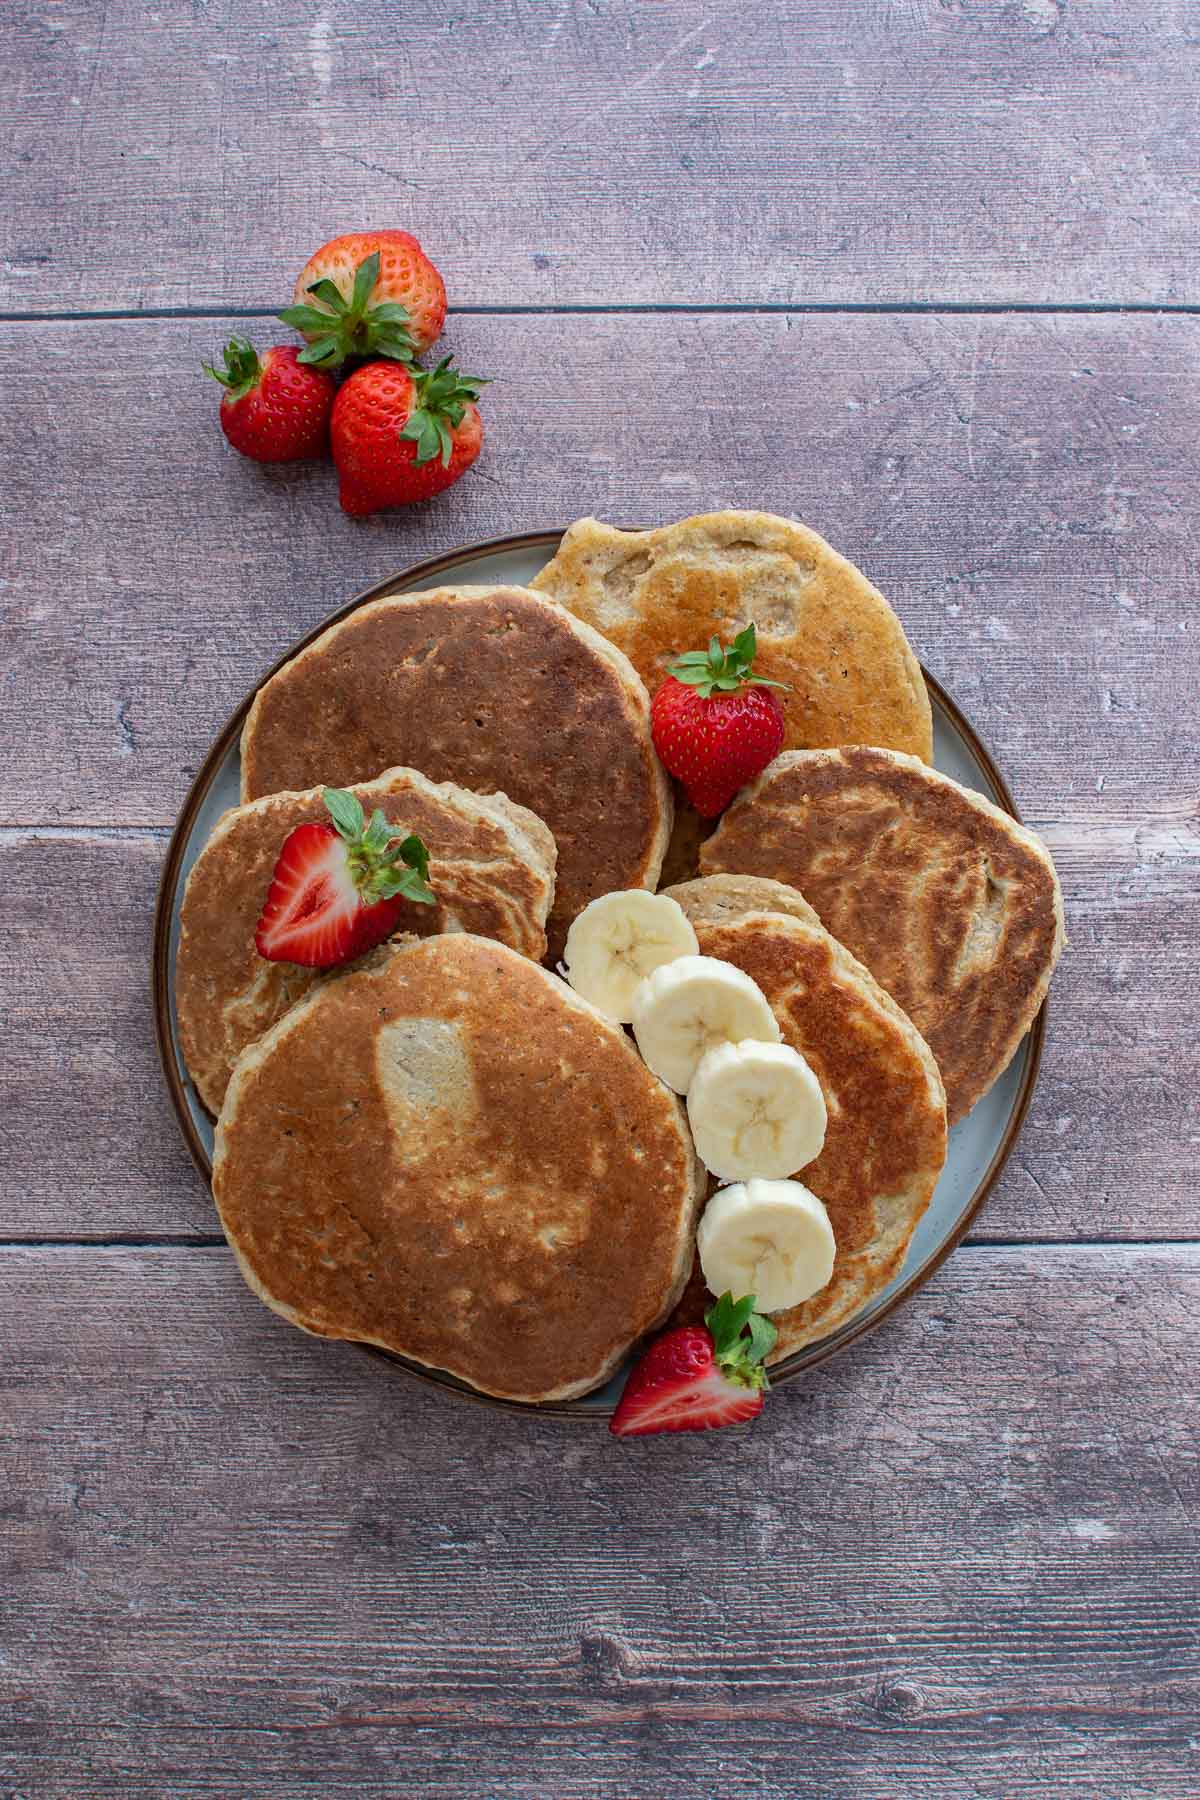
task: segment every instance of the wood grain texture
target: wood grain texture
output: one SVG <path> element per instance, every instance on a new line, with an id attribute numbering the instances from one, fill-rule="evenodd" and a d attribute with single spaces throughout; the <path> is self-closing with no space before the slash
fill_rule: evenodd
<path id="1" fill-rule="evenodd" d="M 602 1429 L 504 1416 L 438 1398 L 351 1350 L 314 1343 L 269 1314 L 245 1291 L 225 1251 L 0 1252 L 0 1365 L 5 1395 L 7 1598 L 0 1620 L 0 1791 L 56 1800 L 387 1794 L 515 1800 L 684 1800 L 743 1792 L 771 1800 L 957 1798 L 1191 1800 L 1200 1781 L 1195 1725 L 1200 1698 L 1194 1551 L 1200 1475 L 1193 1429 L 1200 1250 L 965 1250 L 907 1310 L 839 1362 L 776 1394 L 750 1435 L 614 1445 Z"/>
<path id="2" fill-rule="evenodd" d="M 1188 0 L 1131 6 L 1120 0 L 913 0 L 909 3 L 753 0 L 736 8 L 582 0 L 398 7 L 385 0 L 312 0 L 218 7 L 168 0 L 149 11 L 131 0 L 20 1 L 8 8 L 3 104 L 13 149 L 0 304 L 11 311 L 281 304 L 310 247 L 360 223 L 410 227 L 437 257 L 455 304 L 893 302 L 940 300 L 1197 302 L 1200 247 L 1192 141 L 1196 129 L 1197 31 Z"/>

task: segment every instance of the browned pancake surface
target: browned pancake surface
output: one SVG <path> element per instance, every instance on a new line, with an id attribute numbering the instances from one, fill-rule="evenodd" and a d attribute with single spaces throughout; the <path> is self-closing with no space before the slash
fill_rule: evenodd
<path id="1" fill-rule="evenodd" d="M 275 1308 L 318 1335 L 366 1340 L 454 1373 L 485 1391 L 518 1399 L 551 1398 L 584 1391 L 604 1380 L 632 1342 L 660 1321 L 680 1291 L 691 1256 L 700 1176 L 679 1102 L 648 1072 L 625 1034 L 585 1006 L 557 978 L 499 945 L 469 936 L 451 936 L 379 952 L 374 963 L 323 984 L 241 1059 L 218 1126 L 213 1185 L 223 1224 L 252 1286 Z"/>
<path id="2" fill-rule="evenodd" d="M 924 680 L 898 618 L 883 596 L 859 570 L 809 527 L 767 513 L 732 511 L 692 517 L 652 531 L 626 533 L 592 518 L 571 525 L 556 555 L 531 585 L 552 595 L 623 649 L 652 693 L 660 684 L 673 655 L 705 647 L 714 634 L 727 643 L 749 622 L 755 622 L 758 640 L 757 673 L 786 684 L 783 700 L 788 747 L 868 742 L 887 744 L 929 760 L 932 754 L 931 710 Z M 672 873 L 687 873 L 676 859 Z"/>
<path id="3" fill-rule="evenodd" d="M 866 965 L 914 1022 L 934 1052 L 945 1082 L 951 1123 L 963 1116 L 1006 1067 L 1042 1001 L 1063 940 L 1061 894 L 1049 854 L 1040 840 L 990 803 L 912 759 L 861 746 L 836 752 L 784 754 L 736 801 L 700 854 L 702 871 L 759 874 L 792 884 L 810 902 L 829 931 Z"/>
<path id="4" fill-rule="evenodd" d="M 673 891 L 695 926 L 702 954 L 730 962 L 748 973 L 763 990 L 781 1026 L 784 1040 L 807 1059 L 821 1083 L 828 1110 L 827 1136 L 820 1156 L 796 1175 L 826 1204 L 836 1241 L 835 1273 L 827 1287 L 803 1305 L 772 1315 L 780 1333 L 773 1359 L 826 1335 L 862 1308 L 898 1271 L 915 1227 L 931 1197 L 945 1160 L 947 1131 L 944 1099 L 934 1060 L 910 1022 L 857 962 L 820 927 L 795 916 L 750 912 L 724 923 L 705 922 L 702 881 Z M 679 1322 L 696 1322 L 713 1300 L 696 1274 L 675 1316 Z"/>
<path id="5" fill-rule="evenodd" d="M 304 792 L 273 794 L 224 814 L 190 873 L 182 904 L 176 971 L 176 1006 L 183 1057 L 203 1103 L 216 1114 L 237 1057 L 311 987 L 319 972 L 290 963 L 266 961 L 255 950 L 254 935 L 278 855 L 289 833 L 304 823 L 329 821 L 320 788 Z M 429 850 L 436 906 L 405 905 L 396 933 L 424 936 L 460 930 L 495 939 L 536 960 L 546 951 L 545 923 L 554 891 L 555 840 L 539 819 L 501 796 L 479 797 L 450 784 L 435 784 L 413 770 L 394 768 L 375 781 L 352 787 L 368 816 L 378 807 L 395 827 L 420 835 Z"/>
<path id="6" fill-rule="evenodd" d="M 557 890 L 548 929 L 550 952 L 559 955 L 568 925 L 589 900 L 611 890 L 656 884 L 670 830 L 670 789 L 652 748 L 646 691 L 624 659 L 556 604 L 520 588 L 447 589 L 374 601 L 332 627 L 263 686 L 249 715 L 242 742 L 242 797 L 369 779 L 396 763 L 480 792 L 502 791 L 546 821 L 558 846 Z"/>

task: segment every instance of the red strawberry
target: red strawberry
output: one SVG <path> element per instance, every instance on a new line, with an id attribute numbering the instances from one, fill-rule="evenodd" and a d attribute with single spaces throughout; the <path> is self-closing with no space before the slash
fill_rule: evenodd
<path id="1" fill-rule="evenodd" d="M 328 448 L 329 421 L 336 388 L 332 378 L 318 369 L 305 367 L 294 346 L 276 346 L 266 351 L 261 360 L 248 340 L 233 338 L 224 349 L 225 370 L 203 365 L 226 389 L 220 408 L 221 426 L 232 447 L 256 461 L 273 463 L 322 456 Z"/>
<path id="2" fill-rule="evenodd" d="M 703 817 L 714 817 L 727 806 L 739 789 L 770 764 L 783 745 L 785 730 L 782 708 L 772 689 L 784 684 L 753 678 L 752 667 L 757 647 L 755 625 L 749 624 L 726 653 L 715 636 L 706 651 L 688 652 L 669 665 L 669 675 L 654 695 L 651 713 L 653 743 L 666 769 L 683 783 L 689 801 Z M 336 457 L 336 408 L 334 424 Z"/>
<path id="3" fill-rule="evenodd" d="M 428 498 L 453 484 L 477 458 L 482 442 L 482 424 L 476 406 L 481 378 L 461 375 L 446 357 L 432 372 L 406 368 L 398 363 L 373 362 L 359 369 L 340 387 L 333 411 L 331 429 L 333 453 L 340 479 L 340 501 L 345 512 L 361 517 L 385 508 Z"/>
<path id="4" fill-rule="evenodd" d="M 727 1292 L 706 1312 L 706 1326 L 681 1326 L 658 1337 L 631 1372 L 609 1427 L 618 1437 L 663 1432 L 697 1431 L 746 1422 L 762 1411 L 767 1383 L 764 1361 L 776 1341 L 777 1332 L 770 1320 L 756 1313 L 754 1295 L 736 1301 Z"/>
<path id="5" fill-rule="evenodd" d="M 434 905 L 435 897 L 427 883 L 428 855 L 419 836 L 401 837 L 378 808 L 367 825 L 358 797 L 347 791 L 324 789 L 324 799 L 334 824 L 309 823 L 292 830 L 282 847 L 256 931 L 256 948 L 265 959 L 323 968 L 338 965 L 369 950 L 390 936 L 399 922 L 406 901 Z"/>
<path id="6" fill-rule="evenodd" d="M 386 356 L 406 361 L 428 349 L 441 333 L 446 311 L 446 292 L 441 276 L 416 239 L 404 231 L 393 230 L 346 234 L 329 241 L 310 258 L 297 280 L 292 304 L 278 316 L 310 340 L 301 360 L 325 367 L 336 367 L 349 357 Z"/>

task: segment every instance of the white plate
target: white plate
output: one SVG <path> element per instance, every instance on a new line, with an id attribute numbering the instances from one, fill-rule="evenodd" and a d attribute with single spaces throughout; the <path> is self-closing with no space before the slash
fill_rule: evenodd
<path id="1" fill-rule="evenodd" d="M 947 1160 L 930 1205 L 915 1231 L 902 1271 L 867 1307 L 827 1338 L 801 1349 L 771 1372 L 776 1385 L 823 1360 L 866 1331 L 926 1280 L 966 1231 L 1014 1146 L 1036 1079 L 1044 1025 L 1042 1013 L 1001 1079 L 950 1133 Z M 154 990 L 160 1054 L 183 1133 L 193 1156 L 207 1179 L 210 1174 L 214 1125 L 195 1094 L 179 1049 L 174 983 L 180 901 L 188 873 L 220 815 L 240 800 L 239 738 L 251 694 L 214 744 L 187 798 L 170 845 L 159 896 L 155 930 Z M 377 585 L 332 616 L 341 617 L 366 601 L 445 582 L 526 584 L 556 551 L 560 533 L 541 533 L 474 546 L 416 566 Z M 1003 778 L 964 715 L 928 674 L 933 713 L 935 767 L 1017 815 Z M 579 1416 L 609 1416 L 623 1384 L 623 1371 L 602 1389 L 581 1399 L 535 1409 Z M 389 1361 L 425 1379 L 491 1405 L 510 1404 L 482 1396 L 454 1378 L 393 1356 Z M 285 662 L 333 620 L 327 619 L 280 660 Z"/>

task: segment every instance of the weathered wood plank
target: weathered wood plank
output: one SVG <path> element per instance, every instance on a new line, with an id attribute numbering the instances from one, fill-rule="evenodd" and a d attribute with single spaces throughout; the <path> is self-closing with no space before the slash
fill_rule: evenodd
<path id="1" fill-rule="evenodd" d="M 216 1230 L 211 1201 L 185 1156 L 155 1060 L 148 980 L 154 890 L 165 846 L 162 840 L 69 831 L 44 837 L 35 832 L 0 834 L 0 889 L 17 934 L 0 945 L 0 1015 L 7 1021 L 5 1124 L 0 1136 L 0 1238 L 186 1234 Z M 1108 862 L 1065 869 L 1072 943 L 1056 978 L 1042 1082 L 1014 1158 L 975 1230 L 983 1238 L 1196 1237 L 1193 1138 L 1200 1053 L 1190 1022 L 1200 1011 L 1200 972 L 1195 953 L 1196 880 L 1191 878 L 1190 905 L 1180 908 L 1180 893 L 1150 893 L 1130 902 L 1105 901 L 1105 888 L 1120 884 Z M 81 895 L 78 924 L 67 934 L 48 893 Z"/>
<path id="2" fill-rule="evenodd" d="M 0 302 L 8 310 L 275 305 L 313 245 L 361 222 L 413 228 L 438 258 L 457 303 L 914 301 L 918 300 L 1197 301 L 1200 247 L 1189 136 L 1196 131 L 1197 43 L 1185 0 L 1135 8 L 1116 0 L 1023 0 L 1023 4 L 781 5 L 772 0 L 703 11 L 681 0 L 631 7 L 598 0 L 402 8 L 377 0 L 202 7 L 169 0 L 149 11 L 131 0 L 11 6 L 3 99 L 13 150 Z"/>
<path id="3" fill-rule="evenodd" d="M 1191 1800 L 1200 1778 L 1195 1721 L 1200 1700 L 1195 1535 L 1200 1479 L 1195 1437 L 1200 1250 L 966 1250 L 909 1309 L 835 1365 L 777 1393 L 749 1436 L 614 1446 L 603 1431 L 449 1404 L 355 1353 L 304 1339 L 253 1301 L 222 1251 L 0 1252 L 0 1358 L 6 1454 L 6 1604 L 0 1617 L 0 1791 L 63 1800 L 399 1793 L 513 1800 L 672 1800 L 747 1791 L 771 1800 L 987 1797 L 991 1800 Z"/>
<path id="4" fill-rule="evenodd" d="M 217 428 L 215 387 L 198 369 L 232 321 L 0 327 L 0 370 L 14 395 L 0 422 L 14 532 L 0 630 L 4 717 L 12 723 L 0 823 L 168 824 L 211 737 L 247 688 L 294 637 L 353 592 L 405 564 L 469 540 L 562 523 L 584 512 L 651 523 L 721 504 L 760 506 L 801 515 L 862 564 L 896 604 L 923 659 L 963 702 L 1011 775 L 1020 804 L 1073 861 L 1120 865 L 1119 899 L 1173 888 L 1196 861 L 1200 746 L 1194 726 L 1197 657 L 1192 589 L 1200 544 L 1191 473 L 1200 409 L 1200 319 L 688 316 L 456 320 L 450 341 L 466 363 L 499 377 L 484 403 L 490 432 L 480 467 L 432 504 L 359 523 L 340 514 L 330 467 L 264 471 L 229 452 Z"/>

